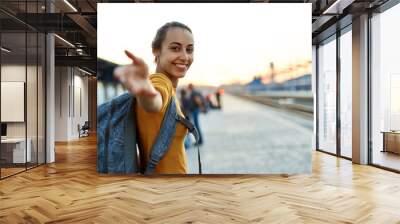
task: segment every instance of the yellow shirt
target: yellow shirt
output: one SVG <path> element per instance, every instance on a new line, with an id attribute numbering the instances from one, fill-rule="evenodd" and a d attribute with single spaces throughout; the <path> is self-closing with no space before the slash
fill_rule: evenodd
<path id="1" fill-rule="evenodd" d="M 141 158 L 143 161 L 142 167 L 146 167 L 150 158 L 151 148 L 155 141 L 161 126 L 162 121 L 168 105 L 170 97 L 174 96 L 176 100 L 177 110 L 179 114 L 183 115 L 180 109 L 179 101 L 176 98 L 176 91 L 169 78 L 165 75 L 160 73 L 157 73 L 150 76 L 150 80 L 157 91 L 161 94 L 163 103 L 161 111 L 156 113 L 147 112 L 139 106 L 137 106 L 136 117 L 139 135 L 139 143 L 140 153 L 142 154 Z M 177 123 L 176 131 L 168 150 L 157 166 L 154 173 L 159 174 L 187 174 L 187 160 L 184 145 L 184 139 L 187 133 L 187 129 L 181 124 Z"/>

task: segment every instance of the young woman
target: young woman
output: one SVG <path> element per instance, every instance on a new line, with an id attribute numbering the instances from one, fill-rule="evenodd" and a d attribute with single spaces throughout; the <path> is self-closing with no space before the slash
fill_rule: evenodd
<path id="1" fill-rule="evenodd" d="M 135 94 L 137 101 L 137 111 L 136 111 L 139 136 L 139 145 L 141 156 L 141 164 L 145 167 L 149 160 L 152 146 L 156 138 L 168 104 L 172 96 L 176 97 L 176 89 L 180 78 L 183 78 L 190 67 L 193 61 L 194 42 L 192 32 L 188 26 L 178 22 L 169 22 L 162 26 L 157 32 L 152 44 L 152 52 L 155 57 L 156 69 L 155 74 L 149 74 L 147 65 L 142 59 L 125 50 L 126 55 L 132 60 L 132 64 L 120 67 L 115 70 L 114 74 L 131 93 Z M 165 174 L 186 174 L 188 170 L 187 165 L 187 160 L 184 147 L 184 140 L 188 130 L 181 124 L 177 124 L 175 135 L 167 152 L 157 166 L 154 173 Z M 179 101 L 175 100 L 178 112 L 183 115 L 180 109 Z"/>

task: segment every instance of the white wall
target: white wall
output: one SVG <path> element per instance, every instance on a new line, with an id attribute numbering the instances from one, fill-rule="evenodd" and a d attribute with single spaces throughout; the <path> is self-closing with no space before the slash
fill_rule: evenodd
<path id="1" fill-rule="evenodd" d="M 26 74 L 26 68 L 28 73 L 28 74 L 35 73 L 36 75 L 36 67 L 32 66 L 18 65 L 1 65 L 1 81 L 11 81 L 26 82 L 25 78 Z M 7 122 L 7 137 L 25 137 L 25 122 Z M 36 99 L 36 89 L 28 88 L 27 99 L 28 104 Z M 27 113 L 28 121 L 32 121 L 32 120 L 36 119 L 36 114 Z M 36 80 L 33 84 L 31 79 L 30 84 L 36 85 Z M 6 110 L 9 108 L 1 108 L 1 110 Z M 32 125 L 28 125 L 28 128 L 32 127 Z M 33 92 L 28 91 L 32 90 Z M 36 107 L 36 103 L 34 106 Z"/>
<path id="2" fill-rule="evenodd" d="M 67 141 L 79 138 L 78 128 L 78 124 L 83 125 L 88 119 L 88 78 L 84 76 L 84 73 L 80 72 L 78 69 L 70 67 L 56 67 L 56 97 L 55 101 L 56 131 L 55 141 Z M 80 113 L 80 105 L 81 107 L 82 113 Z"/>
<path id="3" fill-rule="evenodd" d="M 55 141 L 68 141 L 68 115 L 69 117 L 68 110 L 69 106 L 68 101 L 69 100 L 68 91 L 70 80 L 69 82 L 68 67 L 56 67 L 55 70 Z"/>
<path id="4" fill-rule="evenodd" d="M 71 134 L 73 138 L 78 138 L 78 124 L 83 125 L 85 121 L 88 121 L 88 77 L 83 73 L 77 69 L 75 67 L 74 72 L 74 86 L 75 92 L 73 92 L 74 96 L 73 97 L 75 100 L 75 105 L 74 110 L 75 110 L 73 122 L 72 126 L 72 130 Z M 81 107 L 81 111 L 79 110 L 80 108 L 78 107 Z"/>

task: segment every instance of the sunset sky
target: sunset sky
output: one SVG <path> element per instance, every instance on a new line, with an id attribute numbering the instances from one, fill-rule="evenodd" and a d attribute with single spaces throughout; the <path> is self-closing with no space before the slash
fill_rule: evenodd
<path id="1" fill-rule="evenodd" d="M 289 74 L 283 72 L 278 75 L 278 79 L 283 80 L 309 71 L 311 66 L 300 67 L 300 64 L 309 64 L 311 60 L 311 4 L 264 4 L 260 3 L 210 4 L 166 4 L 144 3 L 140 4 L 110 3 L 98 3 L 98 57 L 119 64 L 126 64 L 131 62 L 124 54 L 124 49 L 129 50 L 146 61 L 151 71 L 155 70 L 154 58 L 151 50 L 151 43 L 158 28 L 167 22 L 178 21 L 187 25 L 192 29 L 195 43 L 194 61 L 186 76 L 179 82 L 183 84 L 192 83 L 217 86 L 234 82 L 248 82 L 256 75 L 266 74 L 269 70 L 270 62 L 274 62 L 276 71 L 282 70 L 286 67 L 295 65 L 302 70 L 294 71 Z"/>

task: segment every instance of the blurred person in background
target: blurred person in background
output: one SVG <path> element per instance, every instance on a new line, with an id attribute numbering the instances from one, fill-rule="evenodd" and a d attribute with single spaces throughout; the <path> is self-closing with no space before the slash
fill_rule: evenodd
<path id="1" fill-rule="evenodd" d="M 218 88 L 215 94 L 217 102 L 217 105 L 218 109 L 222 109 L 221 96 L 224 92 L 224 89 L 222 88 Z"/>
<path id="2" fill-rule="evenodd" d="M 190 109 L 194 124 L 199 134 L 199 140 L 197 144 L 202 145 L 204 141 L 202 133 L 200 126 L 199 117 L 200 112 L 206 113 L 207 111 L 205 100 L 205 99 L 201 93 L 196 89 L 195 88 L 193 84 L 189 84 L 188 87 L 190 99 Z"/>
<path id="3" fill-rule="evenodd" d="M 183 87 L 180 91 L 180 99 L 181 109 L 184 115 L 187 119 L 191 121 L 193 120 L 192 117 L 190 109 L 191 105 L 190 105 L 191 103 L 190 98 L 186 89 L 184 88 Z M 185 139 L 184 143 L 185 149 L 186 149 L 190 148 L 191 144 L 191 137 L 189 133 L 188 133 Z"/>
<path id="4" fill-rule="evenodd" d="M 214 94 L 210 93 L 206 95 L 205 100 L 206 102 L 206 106 L 207 110 L 210 109 L 218 109 L 218 107 L 217 103 L 216 103 L 214 98 Z"/>

